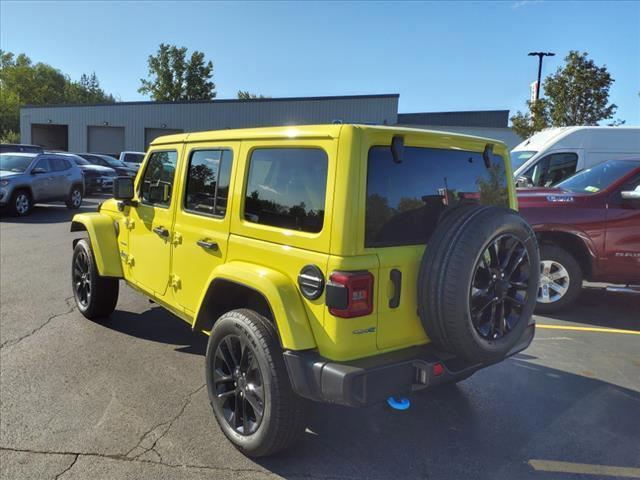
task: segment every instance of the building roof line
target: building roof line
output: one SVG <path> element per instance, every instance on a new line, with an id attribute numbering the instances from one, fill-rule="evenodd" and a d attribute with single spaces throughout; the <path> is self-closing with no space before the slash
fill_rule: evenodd
<path id="1" fill-rule="evenodd" d="M 138 101 L 105 103 L 81 104 L 56 104 L 26 105 L 22 106 L 23 109 L 46 108 L 88 107 L 145 105 L 168 105 L 191 104 L 208 104 L 231 103 L 249 103 L 299 101 L 314 101 L 337 100 L 364 99 L 387 98 L 399 98 L 400 94 L 395 93 L 391 94 L 348 95 L 324 96 L 298 97 L 254 98 L 256 99 L 218 99 L 202 101 L 197 100 L 191 101 L 187 100 L 177 101 Z"/>

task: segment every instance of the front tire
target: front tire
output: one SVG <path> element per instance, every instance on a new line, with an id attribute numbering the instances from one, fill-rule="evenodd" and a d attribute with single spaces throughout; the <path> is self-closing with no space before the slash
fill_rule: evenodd
<path id="1" fill-rule="evenodd" d="M 268 456 L 286 449 L 298 440 L 305 430 L 306 402 L 293 392 L 274 327 L 269 321 L 252 310 L 238 309 L 226 313 L 216 321 L 210 335 L 206 356 L 206 376 L 209 398 L 215 417 L 226 437 L 244 454 L 254 457 Z"/>
<path id="2" fill-rule="evenodd" d="M 82 204 L 83 196 L 82 188 L 76 185 L 74 185 L 71 189 L 67 198 L 65 202 L 68 209 L 79 209 Z"/>
<path id="3" fill-rule="evenodd" d="M 575 258 L 568 252 L 560 247 L 550 244 L 545 244 L 540 247 L 541 272 L 535 312 L 540 313 L 553 313 L 567 307 L 575 301 L 580 293 L 583 281 L 583 274 L 580 266 Z"/>
<path id="4" fill-rule="evenodd" d="M 28 190 L 16 190 L 12 195 L 10 202 L 10 210 L 13 215 L 18 217 L 30 215 L 33 205 L 31 196 Z"/>
<path id="5" fill-rule="evenodd" d="M 72 258 L 72 269 L 71 276 L 73 293 L 78 310 L 88 319 L 99 319 L 108 317 L 114 310 L 117 303 L 119 292 L 119 278 L 104 277 L 100 276 L 97 269 L 94 256 L 88 239 L 80 239 L 75 246 Z"/>

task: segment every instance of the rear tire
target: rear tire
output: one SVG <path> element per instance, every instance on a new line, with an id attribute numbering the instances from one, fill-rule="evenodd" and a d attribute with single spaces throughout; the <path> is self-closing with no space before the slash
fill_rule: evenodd
<path id="1" fill-rule="evenodd" d="M 75 246 L 72 258 L 71 279 L 74 296 L 78 310 L 88 319 L 94 320 L 108 317 L 115 309 L 119 293 L 119 278 L 103 277 L 99 275 L 90 243 L 87 239 L 80 239 Z"/>
<path id="2" fill-rule="evenodd" d="M 83 196 L 82 188 L 77 185 L 73 185 L 65 201 L 67 208 L 72 209 L 79 209 L 82 204 Z"/>
<path id="3" fill-rule="evenodd" d="M 285 365 L 281 348 L 273 325 L 266 319 L 252 310 L 239 309 L 225 313 L 215 323 L 209 339 L 206 356 L 206 376 L 209 398 L 215 417 L 223 432 L 235 447 L 248 456 L 257 457 L 267 456 L 289 448 L 303 435 L 306 425 L 306 401 L 299 397 L 293 392 Z"/>
<path id="4" fill-rule="evenodd" d="M 20 189 L 13 192 L 12 196 L 11 196 L 9 208 L 12 215 L 20 217 L 29 215 L 31 212 L 33 207 L 31 195 L 29 191 L 24 189 Z"/>
<path id="5" fill-rule="evenodd" d="M 541 275 L 538 292 L 535 313 L 552 313 L 560 310 L 570 305 L 580 296 L 583 280 L 583 274 L 580 266 L 575 257 L 565 250 L 558 246 L 550 244 L 545 244 L 540 247 Z"/>

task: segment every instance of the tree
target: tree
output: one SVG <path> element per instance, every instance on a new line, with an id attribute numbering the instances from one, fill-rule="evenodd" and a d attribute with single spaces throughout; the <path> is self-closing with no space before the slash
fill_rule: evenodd
<path id="1" fill-rule="evenodd" d="M 32 105 L 78 103 L 108 103 L 116 101 L 113 96 L 106 94 L 101 88 L 97 77 L 94 73 L 90 75 L 82 75 L 80 81 L 75 82 L 59 70 L 50 65 L 40 62 L 35 64 L 24 54 L 15 54 L 0 50 L 0 137 L 7 139 L 13 139 L 18 138 L 20 107 L 28 104 Z"/>
<path id="2" fill-rule="evenodd" d="M 606 67 L 598 67 L 588 56 L 587 52 L 570 51 L 565 58 L 565 65 L 557 70 L 555 74 L 548 76 L 543 83 L 544 90 L 546 97 L 535 102 L 527 102 L 529 113 L 519 112 L 511 118 L 513 129 L 521 136 L 526 138 L 532 134 L 545 128 L 578 125 L 596 125 L 601 121 L 611 119 L 614 115 L 617 108 L 616 104 L 609 104 L 609 90 L 614 81 Z"/>
<path id="3" fill-rule="evenodd" d="M 258 99 L 270 98 L 270 97 L 259 94 L 255 94 L 251 93 L 248 91 L 238 90 L 237 94 L 237 98 L 241 100 Z"/>
<path id="4" fill-rule="evenodd" d="M 215 85 L 211 80 L 213 73 L 213 65 L 211 61 L 205 62 L 204 53 L 195 50 L 187 61 L 187 48 L 161 43 L 156 54 L 148 56 L 148 79 L 141 79 L 141 85 L 137 92 L 149 95 L 154 101 L 203 100 L 210 100 L 216 97 Z"/>

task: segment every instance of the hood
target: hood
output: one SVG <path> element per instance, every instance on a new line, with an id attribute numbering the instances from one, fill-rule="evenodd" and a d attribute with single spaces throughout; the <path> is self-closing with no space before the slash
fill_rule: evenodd
<path id="1" fill-rule="evenodd" d="M 4 178 L 4 179 L 16 177 L 18 176 L 25 175 L 25 173 L 23 172 L 16 172 L 0 170 L 0 178 Z"/>
<path id="2" fill-rule="evenodd" d="M 78 165 L 79 168 L 83 170 L 88 170 L 100 173 L 106 174 L 113 173 L 114 169 L 113 168 L 96 165 L 91 164 L 93 165 Z"/>

